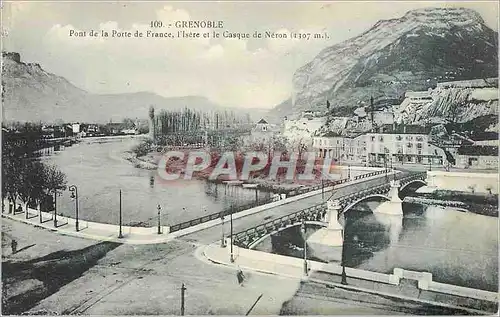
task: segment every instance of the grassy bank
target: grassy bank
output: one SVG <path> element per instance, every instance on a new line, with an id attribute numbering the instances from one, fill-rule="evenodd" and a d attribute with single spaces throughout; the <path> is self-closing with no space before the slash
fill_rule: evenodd
<path id="1" fill-rule="evenodd" d="M 475 193 L 458 191 L 442 190 L 437 190 L 431 193 L 419 194 L 419 196 L 414 198 L 418 200 L 420 198 L 422 203 L 429 203 L 445 206 L 462 208 L 474 213 L 490 216 L 498 217 L 498 194 Z"/>

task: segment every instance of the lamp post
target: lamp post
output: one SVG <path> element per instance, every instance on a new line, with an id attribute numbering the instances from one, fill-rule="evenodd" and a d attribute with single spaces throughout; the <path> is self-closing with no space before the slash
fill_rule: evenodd
<path id="1" fill-rule="evenodd" d="M 304 266 L 303 264 L 304 271 L 304 275 L 307 276 L 308 274 L 307 255 L 307 242 L 306 231 L 306 227 L 305 220 L 302 220 L 301 228 L 302 234 L 303 232 L 304 246 Z"/>
<path id="2" fill-rule="evenodd" d="M 157 206 L 158 213 L 157 211 L 158 219 L 158 234 L 161 234 L 161 226 L 160 222 L 161 218 L 161 207 L 159 203 Z"/>
<path id="3" fill-rule="evenodd" d="M 120 188 L 119 195 L 119 233 L 118 238 L 123 238 L 122 229 L 122 192 Z"/>
<path id="4" fill-rule="evenodd" d="M 230 262 L 233 263 L 234 263 L 233 246 L 233 204 L 231 204 L 230 217 Z"/>
<path id="5" fill-rule="evenodd" d="M 225 248 L 226 246 L 224 236 L 224 217 L 225 219 L 224 211 L 222 211 L 221 214 L 221 248 Z"/>
<path id="6" fill-rule="evenodd" d="M 54 228 L 57 228 L 57 197 L 58 193 L 57 190 L 54 190 L 54 221 L 53 219 L 54 224 Z M 15 208 L 15 205 L 14 206 Z"/>
<path id="7" fill-rule="evenodd" d="M 347 278 L 345 270 L 345 244 L 346 246 L 345 239 L 344 230 L 342 230 L 342 238 L 343 242 L 342 246 L 341 263 L 342 267 L 341 280 L 341 284 L 346 285 L 347 285 Z M 347 228 L 347 226 L 344 227 Z"/>
<path id="8" fill-rule="evenodd" d="M 184 284 L 184 282 L 181 287 L 181 314 L 183 317 L 184 313 L 185 307 L 184 305 L 185 301 L 185 294 L 186 288 Z"/>
<path id="9" fill-rule="evenodd" d="M 76 185 L 72 185 L 68 187 L 71 192 L 71 198 L 74 199 L 75 199 L 75 207 L 76 221 L 75 224 L 77 233 L 79 230 L 79 207 L 78 194 L 78 190 Z"/>
<path id="10" fill-rule="evenodd" d="M 348 179 L 350 180 L 351 171 L 350 166 L 349 164 L 348 166 Z"/>
<path id="11" fill-rule="evenodd" d="M 433 158 L 432 155 L 429 159 L 429 171 L 433 170 L 432 169 L 432 162 Z"/>

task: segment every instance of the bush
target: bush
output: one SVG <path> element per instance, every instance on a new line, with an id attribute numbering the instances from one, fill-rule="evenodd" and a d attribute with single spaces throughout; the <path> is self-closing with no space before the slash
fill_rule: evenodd
<path id="1" fill-rule="evenodd" d="M 139 144 L 132 149 L 132 152 L 138 157 L 147 155 L 152 149 L 152 142 L 149 140 L 147 140 Z"/>

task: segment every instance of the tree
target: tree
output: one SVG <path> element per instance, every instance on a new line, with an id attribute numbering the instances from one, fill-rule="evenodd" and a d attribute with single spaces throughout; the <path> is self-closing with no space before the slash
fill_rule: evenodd
<path id="1" fill-rule="evenodd" d="M 46 193 L 50 195 L 56 195 L 60 191 L 65 190 L 67 186 L 65 185 L 67 184 L 66 175 L 62 172 L 55 166 L 51 165 L 47 165 L 44 169 L 45 189 Z"/>
<path id="2" fill-rule="evenodd" d="M 10 157 L 3 157 L 2 172 L 2 198 L 8 197 L 9 202 L 15 203 L 21 190 L 22 185 L 22 181 L 20 176 L 22 173 L 22 162 L 18 157 L 17 159 Z"/>
<path id="3" fill-rule="evenodd" d="M 20 185 L 19 194 L 20 200 L 24 203 L 26 212 L 27 212 L 29 203 L 34 202 L 38 206 L 41 202 L 44 196 L 44 191 L 46 186 L 45 171 L 45 165 L 38 161 L 31 161 L 25 165 L 19 175 Z"/>

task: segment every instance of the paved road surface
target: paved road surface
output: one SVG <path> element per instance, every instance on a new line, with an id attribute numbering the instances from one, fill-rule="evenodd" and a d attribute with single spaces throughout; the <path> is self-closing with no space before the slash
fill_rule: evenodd
<path id="1" fill-rule="evenodd" d="M 323 201 L 321 193 L 292 203 L 279 206 L 245 217 L 233 220 L 233 232 L 236 233 L 297 211 L 319 204 Z M 339 197 L 381 184 L 387 183 L 385 177 L 378 178 L 351 185 L 325 193 L 325 200 L 329 198 L 333 194 L 333 198 Z M 222 232 L 220 226 L 216 226 L 190 234 L 179 239 L 198 243 L 209 244 L 221 239 Z M 225 228 L 226 236 L 230 231 L 229 220 L 226 216 Z M 408 172 L 398 173 L 398 177 L 403 177 L 409 174 Z"/>

